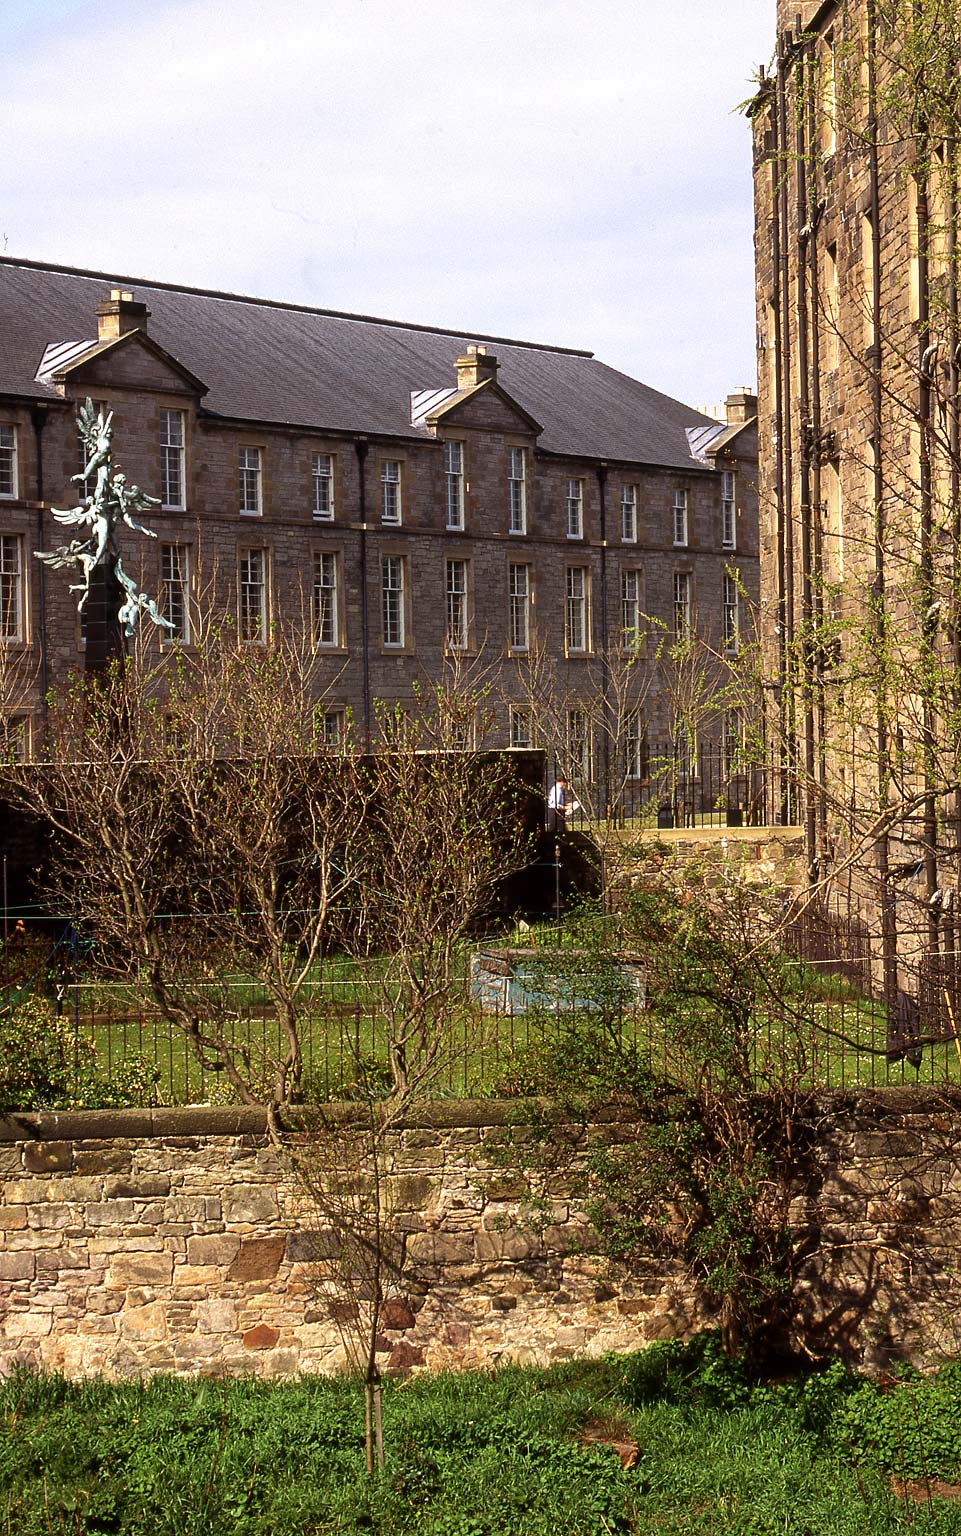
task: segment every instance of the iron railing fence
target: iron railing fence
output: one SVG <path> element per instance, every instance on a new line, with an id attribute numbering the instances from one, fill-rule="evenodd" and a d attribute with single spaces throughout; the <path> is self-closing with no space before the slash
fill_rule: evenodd
<path id="1" fill-rule="evenodd" d="M 545 788 L 549 830 L 557 830 L 557 818 L 551 816 L 551 790 L 563 777 L 569 780 L 566 826 L 587 831 L 593 822 L 610 819 L 625 825 L 666 829 L 705 826 L 757 826 L 795 824 L 798 816 L 796 792 L 787 786 L 783 773 L 772 764 L 751 761 L 741 746 L 721 741 L 691 742 L 685 738 L 659 742 L 637 741 L 627 755 L 595 753 L 584 741 L 575 740 L 567 754 L 548 754 Z"/>
<path id="2" fill-rule="evenodd" d="M 740 1043 L 759 1082 L 792 1061 L 800 1081 L 832 1089 L 925 1083 L 935 1085 L 961 1084 L 961 1043 L 958 1036 L 960 974 L 955 966 L 948 987 L 930 965 L 918 967 L 918 996 L 903 990 L 890 1002 L 870 982 L 869 963 L 843 955 L 816 959 L 811 953 L 788 964 L 780 987 L 759 999 Z M 529 974 L 532 957 L 541 959 L 534 984 L 528 974 L 483 1008 L 466 972 L 459 978 L 439 1025 L 439 1067 L 427 1090 L 435 1098 L 473 1097 L 515 1092 L 532 1079 L 525 1060 L 532 1050 L 549 1052 L 569 1027 L 582 1028 L 599 1007 L 587 978 L 572 1011 L 565 980 L 551 1002 L 552 950 L 532 947 L 519 960 Z M 101 1074 L 110 1079 L 123 1064 L 142 1057 L 155 1081 L 150 1095 L 163 1104 L 226 1103 L 234 1098 L 222 1072 L 201 1066 L 182 1031 L 119 984 L 71 982 L 59 1003 L 78 1045 L 92 1040 Z M 298 1024 L 304 1062 L 302 1097 L 313 1103 L 360 1096 L 359 1078 L 387 1083 L 388 1004 L 380 985 L 341 976 L 320 980 L 306 992 Z M 255 1090 L 264 1092 L 285 1044 L 276 1012 L 240 978 L 232 989 L 218 988 L 218 1021 L 241 1053 Z M 688 1034 L 683 1016 L 668 1019 L 645 1003 L 643 986 L 616 1004 L 621 1030 L 655 1071 L 678 1070 Z M 556 966 L 568 974 L 569 960 Z"/>

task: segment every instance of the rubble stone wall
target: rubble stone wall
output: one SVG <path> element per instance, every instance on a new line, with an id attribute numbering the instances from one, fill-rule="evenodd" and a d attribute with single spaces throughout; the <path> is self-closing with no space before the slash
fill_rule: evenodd
<path id="1" fill-rule="evenodd" d="M 316 1260 L 325 1238 L 303 1215 L 302 1198 L 282 1159 L 267 1143 L 260 1111 L 188 1109 L 26 1116 L 0 1122 L 0 1366 L 8 1370 L 17 1362 L 63 1371 L 70 1376 L 175 1373 L 286 1375 L 343 1366 L 344 1344 L 328 1300 L 319 1294 Z M 385 1369 L 487 1366 L 507 1358 L 534 1363 L 638 1347 L 657 1337 L 685 1334 L 711 1321 L 680 1276 L 616 1277 L 587 1253 L 582 1222 L 559 1186 L 546 1228 L 537 1236 L 519 1219 L 518 1188 L 491 1155 L 508 1119 L 504 1106 L 486 1102 L 438 1105 L 399 1132 L 396 1204 L 406 1236 L 409 1284 L 387 1307 L 380 1344 Z M 876 1367 L 904 1355 L 921 1362 L 961 1348 L 957 1271 L 961 1247 L 961 1093 L 919 1091 L 821 1100 L 814 1155 L 799 1174 L 793 1217 L 808 1255 L 797 1290 L 799 1340 L 813 1352 L 841 1350 L 852 1360 Z"/>

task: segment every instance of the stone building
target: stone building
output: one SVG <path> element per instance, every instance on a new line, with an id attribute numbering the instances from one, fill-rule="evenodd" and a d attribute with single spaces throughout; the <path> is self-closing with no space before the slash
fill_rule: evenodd
<path id="1" fill-rule="evenodd" d="M 582 770 L 591 768 L 589 728 L 579 722 L 577 701 L 594 699 L 611 667 L 638 657 L 639 633 L 652 625 L 666 636 L 695 623 L 719 651 L 733 651 L 757 585 L 755 400 L 746 390 L 730 397 L 727 423 L 714 421 L 580 352 L 2 258 L 0 262 L 0 628 L 3 646 L 32 665 L 32 686 L 17 727 L 28 737 L 41 730 L 45 690 L 84 663 L 85 637 L 63 573 L 44 569 L 32 553 L 63 541 L 49 508 L 77 502 L 77 405 L 88 397 L 113 411 L 116 454 L 127 474 L 163 503 L 149 519 L 157 540 L 130 545 L 132 567 L 175 625 L 176 644 L 189 646 L 199 604 L 215 601 L 232 614 L 242 641 L 263 645 L 276 624 L 306 623 L 324 659 L 326 728 L 336 741 L 349 723 L 364 741 L 377 740 L 376 700 L 402 706 L 454 660 L 495 681 L 497 745 L 529 746 L 533 730 L 522 673 L 534 651 L 551 659 L 568 705 L 568 730 Z M 643 731 L 670 732 L 670 688 L 637 682 L 639 715 L 629 746 L 641 775 Z"/>
<path id="2" fill-rule="evenodd" d="M 773 738 L 778 744 L 785 819 L 803 816 L 812 883 L 831 877 L 872 921 L 890 994 L 900 985 L 895 957 L 922 951 L 952 964 L 959 948 L 954 909 L 961 844 L 958 834 L 959 534 L 959 314 L 956 252 L 958 199 L 957 110 L 942 81 L 957 78 L 957 8 L 892 0 L 777 0 L 777 63 L 752 104 L 755 173 L 759 387 L 761 566 Z"/>

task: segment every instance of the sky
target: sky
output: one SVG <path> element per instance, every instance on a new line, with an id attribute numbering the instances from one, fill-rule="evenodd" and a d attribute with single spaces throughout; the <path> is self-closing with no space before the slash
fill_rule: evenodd
<path id="1" fill-rule="evenodd" d="M 589 349 L 605 362 L 693 405 L 712 403 L 755 378 L 750 133 L 740 105 L 773 46 L 775 0 L 454 0 L 422 6 L 395 0 L 0 0 L 4 39 L 0 67 L 0 245 L 3 254 L 427 324 Z"/>

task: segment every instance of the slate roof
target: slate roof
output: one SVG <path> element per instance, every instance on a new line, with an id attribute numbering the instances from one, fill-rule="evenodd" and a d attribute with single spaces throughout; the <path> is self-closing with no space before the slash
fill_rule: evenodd
<path id="1" fill-rule="evenodd" d="M 454 361 L 472 340 L 494 342 L 499 365 L 498 382 L 544 428 L 538 446 L 550 452 L 695 470 L 704 467 L 692 454 L 687 431 L 707 425 L 705 416 L 595 359 L 590 353 L 280 303 L 0 257 L 0 393 L 39 398 L 54 392 L 35 378 L 48 348 L 92 335 L 96 307 L 114 286 L 130 290 L 150 308 L 149 336 L 209 387 L 203 405 L 208 412 L 239 419 L 404 437 L 419 435 L 410 422 L 412 391 L 445 390 L 454 382 Z"/>

